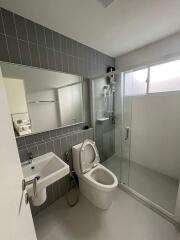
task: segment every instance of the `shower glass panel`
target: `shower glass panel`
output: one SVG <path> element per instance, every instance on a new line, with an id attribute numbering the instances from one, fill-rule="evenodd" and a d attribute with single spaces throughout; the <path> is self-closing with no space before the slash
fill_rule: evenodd
<path id="1" fill-rule="evenodd" d="M 102 164 L 109 169 L 116 175 L 119 180 L 120 178 L 120 169 L 121 147 L 120 131 L 121 129 L 121 113 L 120 115 L 121 108 L 119 107 L 121 102 L 121 92 L 120 81 L 117 74 L 110 77 L 104 77 L 93 80 L 92 89 L 93 87 L 93 120 L 95 132 L 95 139 L 97 147 L 99 152 L 101 164 Z M 115 104 L 115 99 L 119 99 L 118 107 Z M 115 142 L 118 142 L 117 146 L 116 146 Z M 118 141 L 115 141 L 117 137 Z M 115 90 L 118 89 L 118 91 Z"/>
<path id="2" fill-rule="evenodd" d="M 171 213 L 174 214 L 176 206 L 176 202 L 180 175 L 180 150 L 179 146 L 180 140 L 180 130 L 179 126 L 180 120 L 180 85 L 178 80 L 180 79 L 180 73 L 176 66 L 180 66 L 180 62 L 176 61 L 160 65 L 150 67 L 135 71 L 128 72 L 123 74 L 122 99 L 123 104 L 122 109 L 122 149 L 120 181 L 144 197 Z M 168 73 L 163 75 L 164 70 Z"/>

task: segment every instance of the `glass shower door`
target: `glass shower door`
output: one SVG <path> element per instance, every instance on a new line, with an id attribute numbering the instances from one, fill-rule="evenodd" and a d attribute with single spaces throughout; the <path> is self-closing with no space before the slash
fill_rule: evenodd
<path id="1" fill-rule="evenodd" d="M 150 67 L 139 70 L 125 73 L 123 81 L 124 85 L 122 88 L 122 141 L 121 176 L 121 182 L 127 185 L 131 189 L 139 194 L 159 207 L 164 209 L 170 213 L 175 214 L 177 194 L 179 185 L 179 175 L 177 170 L 180 168 L 179 160 L 180 154 L 179 144 L 180 140 L 180 130 L 179 126 L 180 112 L 179 108 L 180 96 L 180 91 L 174 92 L 168 91 L 167 79 L 165 86 L 162 82 L 158 86 L 157 92 L 151 93 L 151 84 L 154 83 L 152 78 L 155 71 L 154 67 Z M 163 94 L 158 92 L 159 88 L 163 85 L 166 90 Z M 155 78 L 160 77 L 157 74 Z M 168 85 L 172 88 L 172 84 Z"/>
<path id="2" fill-rule="evenodd" d="M 122 154 L 120 160 L 120 182 L 129 186 L 129 179 L 130 161 L 130 157 L 131 139 L 131 103 L 132 99 L 131 96 L 125 97 L 126 96 L 122 96 L 122 124 L 121 145 L 122 143 L 121 152 Z"/>

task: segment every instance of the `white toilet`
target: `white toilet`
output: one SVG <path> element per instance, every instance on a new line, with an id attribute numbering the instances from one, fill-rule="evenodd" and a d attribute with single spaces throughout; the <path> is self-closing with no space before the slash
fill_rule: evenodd
<path id="1" fill-rule="evenodd" d="M 110 171 L 99 163 L 100 161 L 98 151 L 94 142 L 88 139 L 83 143 L 73 146 L 72 150 L 73 152 L 73 163 L 74 169 L 77 175 L 79 180 L 79 184 L 80 192 L 91 202 L 97 207 L 103 209 L 108 209 L 112 202 L 113 193 L 118 184 L 116 176 Z"/>

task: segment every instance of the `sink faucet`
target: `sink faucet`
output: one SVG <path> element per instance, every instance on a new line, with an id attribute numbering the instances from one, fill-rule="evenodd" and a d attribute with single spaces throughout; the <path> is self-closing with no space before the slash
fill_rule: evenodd
<path id="1" fill-rule="evenodd" d="M 27 152 L 28 160 L 28 164 L 31 164 L 33 160 L 33 156 L 32 152 Z"/>

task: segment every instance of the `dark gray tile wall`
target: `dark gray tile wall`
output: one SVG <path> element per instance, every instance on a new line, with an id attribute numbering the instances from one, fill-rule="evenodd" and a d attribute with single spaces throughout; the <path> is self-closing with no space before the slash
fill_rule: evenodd
<path id="1" fill-rule="evenodd" d="M 107 66 L 114 66 L 115 62 L 115 59 L 78 42 L 66 37 L 61 34 L 31 21 L 9 11 L 3 8 L 0 8 L 0 61 L 8 62 L 31 66 L 81 75 L 87 78 L 94 77 L 105 73 Z M 93 139 L 93 130 L 82 131 L 82 125 L 79 125 L 71 127 L 53 130 L 38 134 L 31 135 L 26 137 L 18 138 L 17 141 L 21 161 L 25 161 L 27 158 L 27 151 L 32 151 L 35 157 L 39 155 L 52 150 L 60 157 L 64 158 L 64 152 L 69 149 L 74 143 L 78 143 L 88 137 Z M 48 200 L 44 205 L 38 208 L 32 208 L 33 214 L 36 214 L 54 201 L 60 196 L 64 195 L 65 183 L 67 182 L 67 178 L 65 178 L 49 187 L 48 188 Z M 87 121 L 85 121 L 89 124 L 90 115 L 89 100 L 88 87 L 86 82 L 85 87 L 85 113 Z"/>
<path id="2" fill-rule="evenodd" d="M 114 66 L 114 59 L 104 54 L 78 42 L 73 40 L 47 28 L 22 17 L 3 8 L 0 8 L 0 61 L 3 61 L 44 68 L 54 70 L 77 74 L 86 77 L 92 77 L 106 73 L 107 66 Z"/>
<path id="3" fill-rule="evenodd" d="M 96 125 L 96 144 L 99 151 L 99 153 L 101 161 L 102 162 L 106 160 L 110 157 L 115 153 L 115 125 L 111 123 L 113 122 L 111 120 L 107 120 L 109 121 L 99 122 L 97 120 Z"/>
<path id="4" fill-rule="evenodd" d="M 69 164 L 72 168 L 72 150 L 71 152 L 72 146 L 80 143 L 86 139 L 93 139 L 93 131 L 92 127 L 87 130 L 82 130 L 82 125 L 78 125 L 60 129 L 54 130 L 43 133 L 32 135 L 28 137 L 17 138 L 17 143 L 19 151 L 21 162 L 28 160 L 27 152 L 32 152 L 34 157 L 47 153 L 52 151 L 62 159 L 66 162 L 65 153 L 68 151 L 70 155 L 70 160 Z M 59 198 L 65 194 L 67 182 L 69 177 L 67 176 L 54 183 L 47 188 L 47 200 L 42 206 L 34 207 L 31 203 L 32 214 L 35 215 L 39 213 L 39 212 L 47 207 Z"/>

